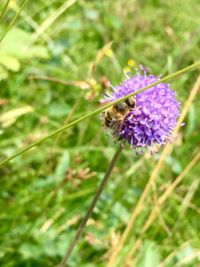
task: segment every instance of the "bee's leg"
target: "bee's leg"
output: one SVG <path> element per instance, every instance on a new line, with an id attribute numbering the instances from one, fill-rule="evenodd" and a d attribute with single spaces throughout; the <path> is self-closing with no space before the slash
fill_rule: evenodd
<path id="1" fill-rule="evenodd" d="M 105 125 L 106 127 L 110 127 L 110 125 L 111 121 L 109 120 L 105 120 Z"/>
<path id="2" fill-rule="evenodd" d="M 115 120 L 111 120 L 109 123 L 109 127 L 111 128 L 115 128 L 116 122 Z"/>
<path id="3" fill-rule="evenodd" d="M 115 126 L 113 127 L 114 131 L 113 133 L 118 136 L 121 128 L 121 121 L 115 121 Z"/>

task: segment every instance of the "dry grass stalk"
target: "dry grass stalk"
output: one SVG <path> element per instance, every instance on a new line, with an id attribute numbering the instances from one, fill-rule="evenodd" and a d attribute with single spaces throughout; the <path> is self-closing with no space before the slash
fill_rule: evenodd
<path id="1" fill-rule="evenodd" d="M 148 182 L 145 187 L 143 192 L 136 206 L 131 215 L 128 223 L 118 243 L 114 248 L 108 263 L 106 267 L 111 267 L 115 266 L 116 259 L 120 251 L 128 237 L 134 224 L 137 217 L 143 209 L 144 200 L 145 200 L 153 184 L 164 164 L 166 158 L 172 151 L 174 147 L 174 144 L 172 144 L 168 143 L 163 150 L 161 154 L 160 158 L 158 162 L 153 170 Z M 174 130 L 173 135 L 174 136 L 176 136 L 188 112 L 190 107 L 198 92 L 200 87 L 200 76 L 199 76 L 196 81 L 185 104 L 183 109 L 180 115 L 177 125 Z"/>

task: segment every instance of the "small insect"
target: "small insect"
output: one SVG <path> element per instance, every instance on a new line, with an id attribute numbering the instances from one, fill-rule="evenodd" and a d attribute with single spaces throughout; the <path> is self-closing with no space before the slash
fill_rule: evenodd
<path id="1" fill-rule="evenodd" d="M 124 120 L 129 112 L 130 112 L 130 110 L 134 108 L 136 104 L 135 97 L 130 97 L 124 101 L 117 104 L 105 110 L 102 115 L 104 122 L 105 126 L 110 129 L 114 131 L 112 132 L 115 134 L 119 133 L 123 125 Z"/>

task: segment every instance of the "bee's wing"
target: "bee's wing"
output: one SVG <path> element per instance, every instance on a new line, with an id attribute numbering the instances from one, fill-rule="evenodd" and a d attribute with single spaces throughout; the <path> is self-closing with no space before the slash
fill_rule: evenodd
<path id="1" fill-rule="evenodd" d="M 119 120 L 117 121 L 116 122 L 114 129 L 113 127 L 114 131 L 114 134 L 119 134 L 120 130 L 121 131 L 123 124 L 123 120 Z"/>

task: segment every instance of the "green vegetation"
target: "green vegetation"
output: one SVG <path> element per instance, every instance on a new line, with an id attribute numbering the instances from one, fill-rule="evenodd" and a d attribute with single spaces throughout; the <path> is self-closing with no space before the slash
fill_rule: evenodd
<path id="1" fill-rule="evenodd" d="M 142 65 L 148 67 L 150 73 L 165 76 L 190 65 L 199 60 L 200 48 L 200 18 L 199 0 L 150 1 L 122 0 L 112 1 L 56 0 L 47 2 L 38 0 L 34 1 L 14 1 L 1 0 L 0 5 L 0 83 L 0 161 L 11 156 L 21 149 L 56 130 L 63 125 L 100 107 L 99 101 L 105 89 L 104 84 L 107 79 L 115 86 L 123 80 L 123 69 L 132 68 Z M 198 158 L 200 139 L 199 128 L 200 100 L 196 93 L 192 102 L 187 105 L 189 110 L 184 120 L 185 126 L 181 128 L 176 138 L 173 151 L 165 156 L 161 167 L 155 174 L 157 164 L 163 153 L 163 148 L 156 155 L 149 157 L 136 156 L 133 150 L 126 146 L 97 205 L 91 218 L 69 261 L 69 267 L 117 267 L 149 267 L 198 266 L 200 254 L 200 233 L 199 180 L 200 167 Z M 54 266 L 60 262 L 82 219 L 117 147 L 108 137 L 103 128 L 99 114 L 80 123 L 0 167 L 0 265 L 8 267 L 13 266 Z M 171 87 L 176 91 L 182 110 L 198 77 L 198 69 L 170 81 Z M 142 195 L 152 173 L 155 176 L 144 201 L 139 207 L 139 212 L 127 238 L 116 256 L 115 265 L 111 265 L 111 258 L 136 206 Z M 156 207 L 156 218 L 145 228 L 150 214 Z M 160 202 L 166 191 L 172 189 L 172 183 L 181 177 L 175 188 Z"/>

